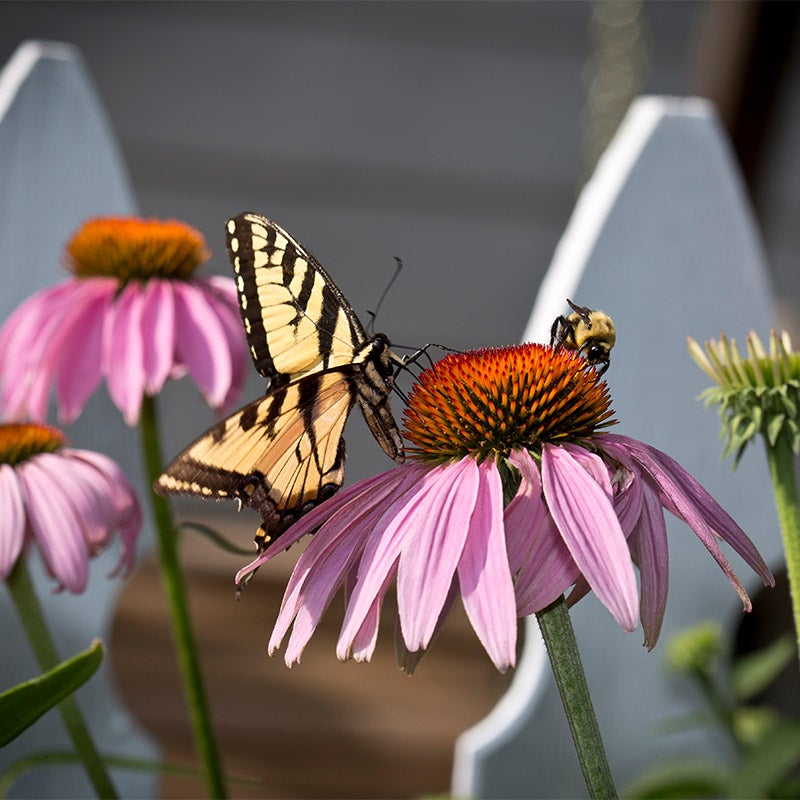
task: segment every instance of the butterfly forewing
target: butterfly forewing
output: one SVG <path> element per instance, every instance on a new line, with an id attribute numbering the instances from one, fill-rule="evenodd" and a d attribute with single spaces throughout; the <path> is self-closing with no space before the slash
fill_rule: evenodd
<path id="1" fill-rule="evenodd" d="M 236 275 L 242 316 L 252 356 L 257 370 L 275 383 L 287 382 L 308 374 L 353 363 L 368 342 L 361 324 L 334 282 L 308 250 L 277 224 L 259 215 L 246 213 L 229 220 L 227 227 L 228 250 Z"/>

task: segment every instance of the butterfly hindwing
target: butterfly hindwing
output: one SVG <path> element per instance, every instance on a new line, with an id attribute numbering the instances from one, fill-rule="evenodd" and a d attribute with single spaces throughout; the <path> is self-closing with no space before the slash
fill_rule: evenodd
<path id="1" fill-rule="evenodd" d="M 276 536 L 310 508 L 335 493 L 342 484 L 344 473 L 344 451 L 343 428 L 355 399 L 351 377 L 346 369 L 311 376 L 270 393 L 216 424 L 175 459 L 157 481 L 156 490 L 169 494 L 192 494 L 218 499 L 235 499 L 260 511 L 268 537 Z"/>

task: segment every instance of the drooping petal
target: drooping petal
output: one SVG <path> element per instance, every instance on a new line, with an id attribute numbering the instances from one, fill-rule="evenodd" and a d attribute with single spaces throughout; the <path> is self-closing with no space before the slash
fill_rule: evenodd
<path id="1" fill-rule="evenodd" d="M 57 351 L 61 322 L 70 309 L 73 300 L 79 299 L 74 282 L 68 281 L 36 294 L 19 306 L 3 326 L 0 356 L 0 373 L 3 383 L 2 402 L 5 419 L 25 417 L 38 421 L 46 418 L 50 388 L 58 367 L 53 358 L 53 353 Z"/>
<path id="2" fill-rule="evenodd" d="M 382 474 L 382 481 L 371 481 L 369 489 L 339 508 L 319 530 L 299 559 L 288 584 L 268 647 L 270 655 L 278 648 L 290 625 L 292 630 L 285 656 L 287 666 L 297 661 L 334 595 L 361 555 L 366 538 L 384 512 L 384 503 L 395 490 L 401 476 L 391 471 Z"/>
<path id="3" fill-rule="evenodd" d="M 360 563 L 358 577 L 347 606 L 345 616 L 337 646 L 337 657 L 344 661 L 349 655 L 352 643 L 373 603 L 383 587 L 386 576 L 396 568 L 398 559 L 408 539 L 414 540 L 417 532 L 415 522 L 420 521 L 419 506 L 432 490 L 441 483 L 441 474 L 448 467 L 442 466 L 428 470 L 416 464 L 409 464 L 396 469 L 412 477 L 403 491 L 398 492 L 394 501 L 390 503 L 368 537 Z M 398 601 L 402 620 L 402 604 L 399 598 L 400 591 L 398 587 Z"/>
<path id="4" fill-rule="evenodd" d="M 89 398 L 99 386 L 102 376 L 103 330 L 116 289 L 116 281 L 103 278 L 76 282 L 82 288 L 80 304 L 75 297 L 69 299 L 72 304 L 71 312 L 65 315 L 59 327 L 58 350 L 53 359 L 57 369 L 56 386 L 60 420 L 70 422 L 80 414 Z"/>
<path id="5" fill-rule="evenodd" d="M 17 473 L 20 478 L 30 528 L 49 572 L 59 581 L 60 587 L 74 593 L 80 593 L 85 589 L 88 577 L 89 554 L 82 523 L 69 499 L 59 487 L 59 469 L 53 470 L 39 463 L 44 453 L 26 461 L 18 467 Z"/>
<path id="6" fill-rule="evenodd" d="M 579 571 L 556 527 L 542 496 L 542 485 L 538 467 L 526 449 L 511 452 L 509 460 L 520 472 L 522 479 L 518 492 L 506 508 L 504 518 L 511 571 L 516 577 L 517 616 L 526 616 L 541 610 L 558 598 L 573 584 L 579 575 Z"/>
<path id="7" fill-rule="evenodd" d="M 660 499 L 663 505 L 689 525 L 720 566 L 742 600 L 745 609 L 749 610 L 751 606 L 748 595 L 716 541 L 716 535 L 728 542 L 761 578 L 765 585 L 774 585 L 772 574 L 750 539 L 728 514 L 700 484 L 696 479 L 668 455 L 635 439 L 619 435 L 605 434 L 610 443 L 628 451 L 646 475 L 658 489 Z"/>
<path id="8" fill-rule="evenodd" d="M 122 290 L 109 310 L 104 331 L 103 364 L 110 396 L 123 415 L 125 422 L 132 426 L 138 422 L 145 386 L 144 357 L 142 335 L 142 293 L 138 283 L 131 282 Z"/>
<path id="9" fill-rule="evenodd" d="M 524 564 L 517 575 L 516 583 L 517 603 L 517 612 L 519 616 L 526 616 L 545 608 L 561 596 L 580 578 L 580 571 L 573 558 L 551 516 L 547 513 L 539 522 L 536 528 L 531 531 L 533 545 Z"/>
<path id="10" fill-rule="evenodd" d="M 364 616 L 363 622 L 353 638 L 350 648 L 349 655 L 357 662 L 368 662 L 374 653 L 377 642 L 381 609 L 384 598 L 396 574 L 392 572 L 387 575 L 381 588 L 368 611 Z"/>
<path id="11" fill-rule="evenodd" d="M 632 470 L 625 470 L 625 480 L 614 494 L 613 503 L 622 530 L 626 537 L 630 536 L 642 512 L 643 500 L 643 488 L 644 482 Z"/>
<path id="12" fill-rule="evenodd" d="M 479 473 L 477 465 L 472 458 L 466 458 L 439 470 L 434 481 L 430 481 L 406 520 L 406 527 L 413 532 L 413 546 L 401 550 L 397 576 L 398 607 L 403 635 L 408 649 L 412 651 L 427 647 L 434 630 L 460 560 L 478 495 Z"/>
<path id="13" fill-rule="evenodd" d="M 534 539 L 531 532 L 538 528 L 542 519 L 548 512 L 542 497 L 541 480 L 536 462 L 525 448 L 510 452 L 508 460 L 520 473 L 521 481 L 516 495 L 509 503 L 504 512 L 504 520 L 510 569 L 513 575 L 523 566 L 531 549 Z"/>
<path id="14" fill-rule="evenodd" d="M 645 483 L 643 490 L 643 499 L 641 515 L 628 540 L 632 555 L 639 568 L 641 585 L 641 620 L 645 635 L 644 644 L 648 650 L 652 649 L 658 641 L 667 603 L 669 576 L 669 563 L 666 524 L 663 510 L 655 491 Z"/>
<path id="15" fill-rule="evenodd" d="M 151 279 L 143 287 L 141 323 L 142 329 L 144 383 L 146 393 L 153 396 L 160 391 L 173 369 L 175 356 L 176 320 L 174 289 L 171 281 L 160 279 Z"/>
<path id="16" fill-rule="evenodd" d="M 176 356 L 185 366 L 212 407 L 221 407 L 231 386 L 232 372 L 232 363 L 225 330 L 204 291 L 197 286 L 187 282 L 175 282 L 174 286 L 176 299 Z"/>
<path id="17" fill-rule="evenodd" d="M 236 402 L 245 380 L 247 372 L 249 359 L 244 342 L 242 322 L 236 288 L 234 283 L 231 279 L 218 276 L 211 276 L 204 279 L 198 279 L 198 282 L 204 282 L 209 287 L 209 291 L 225 333 L 230 354 L 232 370 L 230 389 L 221 408 L 226 409 Z"/>
<path id="18" fill-rule="evenodd" d="M 135 565 L 136 551 L 136 543 L 142 527 L 142 512 L 136 492 L 117 463 L 103 454 L 91 451 L 66 448 L 61 451 L 63 456 L 72 459 L 72 466 L 80 470 L 83 465 L 92 471 L 84 473 L 86 481 L 93 484 L 101 507 L 101 523 L 107 531 L 105 541 L 109 534 L 115 531 L 119 533 L 121 549 L 119 562 L 109 577 L 128 576 Z"/>
<path id="19" fill-rule="evenodd" d="M 428 648 L 415 651 L 409 651 L 402 635 L 399 614 L 396 615 L 394 630 L 394 640 L 398 666 L 405 671 L 408 675 L 412 675 L 423 658 L 437 638 L 447 616 L 460 592 L 460 586 L 456 575 L 449 591 L 438 620 L 433 634 L 429 643 Z"/>
<path id="20" fill-rule="evenodd" d="M 554 520 L 575 562 L 601 601 L 609 609 L 624 631 L 632 631 L 638 623 L 639 614 L 636 578 L 627 544 L 612 504 L 610 487 L 600 486 L 593 476 L 603 474 L 608 482 L 607 471 L 588 473 L 574 456 L 563 447 L 544 444 L 542 456 L 542 475 L 545 498 Z"/>
<path id="21" fill-rule="evenodd" d="M 503 672 L 515 664 L 517 627 L 516 603 L 506 547 L 503 520 L 503 493 L 500 475 L 494 461 L 486 460 L 477 468 L 479 479 L 474 510 L 468 522 L 468 533 L 458 565 L 458 575 L 464 607 L 479 639 L 499 671 Z"/>
<path id="22" fill-rule="evenodd" d="M 21 554 L 24 541 L 26 524 L 24 504 L 19 483 L 13 468 L 7 464 L 0 464 L 0 508 L 2 512 L 0 516 L 0 580 L 5 580 L 11 572 Z"/>

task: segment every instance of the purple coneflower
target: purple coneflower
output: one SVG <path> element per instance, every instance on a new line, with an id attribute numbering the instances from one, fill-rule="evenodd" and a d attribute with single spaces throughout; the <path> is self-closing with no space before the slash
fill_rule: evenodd
<path id="1" fill-rule="evenodd" d="M 352 485 L 304 516 L 236 576 L 239 584 L 259 566 L 308 533 L 317 531 L 293 570 L 268 647 L 272 654 L 292 627 L 285 655 L 288 666 L 297 661 L 338 588 L 344 586 L 346 609 L 337 649 L 339 659 L 369 660 L 375 647 L 381 603 L 390 585 L 396 584 L 402 665 L 410 669 L 429 644 L 456 596 L 460 595 L 471 624 L 498 670 L 515 664 L 517 618 L 545 609 L 573 585 L 572 603 L 592 590 L 626 632 L 634 630 L 641 618 L 645 645 L 652 649 L 658 638 L 667 600 L 668 562 L 664 508 L 686 521 L 722 568 L 749 610 L 749 597 L 716 542 L 725 539 L 768 585 L 773 576 L 748 537 L 698 482 L 669 456 L 635 439 L 603 431 L 614 423 L 607 386 L 578 354 L 535 344 L 451 354 L 423 373 L 410 396 L 404 420 L 410 458 L 404 465 Z M 634 563 L 639 567 L 641 587 L 637 587 Z"/>
<path id="2" fill-rule="evenodd" d="M 115 532 L 120 533 L 121 557 L 113 576 L 129 573 L 134 564 L 136 540 L 141 528 L 142 517 L 136 494 L 114 461 L 98 453 L 65 447 L 63 434 L 55 428 L 31 423 L 0 424 L 0 530 L 0 579 L 6 580 L 26 547 L 34 542 L 38 546 L 46 568 L 61 588 L 73 593 L 83 593 L 88 580 L 89 560 L 108 546 Z"/>
<path id="3" fill-rule="evenodd" d="M 144 394 L 157 395 L 166 380 L 189 372 L 212 407 L 225 406 L 240 389 L 246 365 L 235 286 L 230 278 L 193 276 L 194 270 L 209 257 L 202 234 L 181 222 L 122 218 L 98 218 L 87 221 L 68 242 L 66 264 L 74 276 L 33 296 L 16 309 L 0 330 L 0 402 L 6 418 L 46 419 L 50 390 L 54 387 L 61 421 L 76 419 L 104 376 L 110 396 L 130 425 L 137 423 Z"/>

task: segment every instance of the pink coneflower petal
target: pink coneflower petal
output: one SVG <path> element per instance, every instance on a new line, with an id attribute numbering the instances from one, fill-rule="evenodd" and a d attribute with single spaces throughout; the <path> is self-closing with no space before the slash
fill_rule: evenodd
<path id="1" fill-rule="evenodd" d="M 662 506 L 654 490 L 645 484 L 640 518 L 628 540 L 632 556 L 639 568 L 641 584 L 641 619 L 645 637 L 644 643 L 648 650 L 652 649 L 658 641 L 667 603 L 669 576 L 669 563 L 666 526 Z"/>
<path id="2" fill-rule="evenodd" d="M 512 573 L 516 573 L 526 562 L 532 546 L 531 531 L 537 530 L 543 519 L 548 513 L 546 505 L 543 500 L 540 474 L 537 465 L 526 449 L 522 448 L 511 451 L 508 461 L 520 472 L 521 481 L 517 492 L 505 509 L 504 514 L 509 563 Z"/>
<path id="3" fill-rule="evenodd" d="M 728 542 L 761 578 L 765 585 L 775 585 L 771 572 L 746 534 L 702 486 L 672 458 L 652 447 L 626 436 L 605 434 L 613 452 L 626 453 L 642 466 L 644 472 L 658 490 L 661 503 L 688 524 L 723 570 L 726 576 L 738 593 L 746 610 L 750 610 L 751 606 L 748 595 L 716 541 L 717 535 Z"/>
<path id="4" fill-rule="evenodd" d="M 60 419 L 71 422 L 77 417 L 89 398 L 100 384 L 102 373 L 104 319 L 107 315 L 116 290 L 114 280 L 100 280 L 81 284 L 80 306 L 75 298 L 71 302 L 76 303 L 60 324 L 59 347 L 52 363 L 57 374 L 56 385 Z"/>
<path id="5" fill-rule="evenodd" d="M 424 524 L 418 511 L 431 487 L 441 483 L 441 473 L 445 468 L 441 467 L 428 471 L 420 465 L 411 463 L 394 470 L 404 481 L 395 494 L 395 499 L 385 507 L 382 515 L 370 532 L 360 559 L 358 579 L 350 597 L 337 646 L 337 657 L 343 661 L 349 656 L 352 643 L 376 598 L 379 597 L 388 576 L 395 574 L 400 554 L 406 544 L 416 540 L 417 524 Z M 398 586 L 398 605 L 404 637 L 411 650 L 419 649 L 411 644 L 406 629 L 409 621 L 403 617 L 404 606 Z"/>
<path id="6" fill-rule="evenodd" d="M 352 567 L 357 555 L 371 528 L 383 513 L 381 507 L 367 506 L 357 498 L 346 505 L 328 522 L 323 536 L 316 535 L 301 556 L 287 588 L 269 645 L 270 654 L 278 648 L 289 626 L 294 623 L 284 659 L 290 665 L 299 659 L 302 651 L 345 576 Z M 372 485 L 373 498 L 378 504 L 390 495 L 394 486 L 391 473 L 385 473 L 386 480 Z"/>
<path id="7" fill-rule="evenodd" d="M 545 497 L 554 520 L 575 562 L 595 593 L 625 631 L 633 631 L 638 623 L 639 614 L 637 584 L 626 540 L 611 502 L 611 486 L 600 486 L 595 477 L 604 477 L 608 484 L 607 470 L 595 470 L 591 476 L 566 448 L 544 444 L 542 456 L 542 474 Z"/>
<path id="8" fill-rule="evenodd" d="M 479 639 L 499 671 L 503 672 L 515 664 L 517 626 L 514 590 L 506 548 L 503 521 L 503 494 L 500 475 L 494 463 L 486 461 L 478 467 L 480 482 L 477 492 L 474 510 L 469 521 L 468 534 L 458 566 L 458 575 L 464 607 Z"/>
<path id="9" fill-rule="evenodd" d="M 414 651 L 427 647 L 449 590 L 469 532 L 480 479 L 477 465 L 473 459 L 468 458 L 433 473 L 418 501 L 409 511 L 407 522 L 408 529 L 413 531 L 414 545 L 401 551 L 397 573 L 397 590 L 399 611 L 403 636 L 409 650 Z"/>
<path id="10" fill-rule="evenodd" d="M 174 367 L 174 360 L 176 329 L 176 317 L 174 291 L 171 281 L 157 279 L 152 279 L 143 286 L 141 322 L 141 332 L 143 351 L 144 390 L 151 396 L 159 393 L 165 382 L 170 376 Z"/>
<path id="11" fill-rule="evenodd" d="M 63 469 L 63 465 L 54 454 L 43 453 L 23 463 L 17 471 L 20 479 L 31 531 L 38 544 L 47 569 L 59 581 L 60 587 L 74 593 L 80 593 L 85 589 L 88 578 L 89 551 L 84 534 L 84 526 L 69 498 L 58 487 L 59 472 Z M 55 464 L 49 463 L 52 458 L 58 459 Z M 41 502 L 46 497 L 48 502 Z"/>
<path id="12" fill-rule="evenodd" d="M 226 336 L 231 362 L 232 375 L 230 388 L 222 406 L 223 410 L 237 399 L 240 388 L 244 382 L 248 366 L 248 360 L 245 348 L 242 347 L 242 322 L 240 313 L 238 309 L 238 298 L 235 285 L 231 280 L 217 276 L 211 276 L 205 279 L 199 279 L 198 283 L 206 285 L 211 293 L 216 296 L 217 300 L 215 307 Z"/>
<path id="13" fill-rule="evenodd" d="M 395 572 L 390 572 L 386 577 L 383 584 L 366 614 L 350 645 L 349 654 L 356 662 L 365 662 L 370 660 L 376 647 L 379 627 L 381 609 L 384 598 L 395 577 Z"/>
<path id="14" fill-rule="evenodd" d="M 128 576 L 135 565 L 136 551 L 136 543 L 142 524 L 142 513 L 135 491 L 116 462 L 102 454 L 91 451 L 65 448 L 63 454 L 71 458 L 71 467 L 78 470 L 94 488 L 96 502 L 100 504 L 98 519 L 106 534 L 93 543 L 105 548 L 112 532 L 117 531 L 120 537 L 121 551 L 119 563 L 108 577 Z"/>
<path id="15" fill-rule="evenodd" d="M 613 504 L 623 532 L 627 538 L 636 525 L 642 512 L 644 483 L 638 473 L 629 470 L 627 474 L 627 479 L 622 486 L 615 494 L 613 498 Z"/>
<path id="16" fill-rule="evenodd" d="M 9 576 L 21 553 L 24 541 L 26 523 L 24 505 L 18 480 L 13 468 L 7 464 L 0 464 L 0 507 L 4 511 L 0 517 L 0 579 L 4 580 Z"/>
<path id="17" fill-rule="evenodd" d="M 232 379 L 232 362 L 227 343 L 226 331 L 207 295 L 197 287 L 188 283 L 175 283 L 176 305 L 176 355 L 185 366 L 212 407 L 221 407 L 226 399 Z"/>
<path id="18" fill-rule="evenodd" d="M 545 608 L 560 597 L 580 576 L 580 572 L 551 516 L 547 515 L 541 519 L 538 526 L 529 532 L 533 541 L 533 545 L 523 566 L 517 576 L 517 612 L 519 616 L 525 616 Z"/>
<path id="19" fill-rule="evenodd" d="M 120 409 L 127 424 L 132 426 L 138 420 L 145 386 L 144 357 L 142 335 L 142 316 L 143 306 L 141 289 L 138 284 L 131 283 L 124 288 L 109 311 L 104 332 L 104 351 L 103 366 L 107 379 L 108 391 L 116 406 Z"/>
<path id="20" fill-rule="evenodd" d="M 425 650 L 410 651 L 406 645 L 402 635 L 399 612 L 396 617 L 394 640 L 398 666 L 409 675 L 413 674 L 422 659 L 436 640 L 448 614 L 460 593 L 460 588 L 457 575 L 452 583 L 428 646 Z"/>
<path id="21" fill-rule="evenodd" d="M 3 376 L 2 402 L 6 418 L 28 417 L 35 420 L 42 420 L 46 418 L 51 377 L 56 371 L 58 364 L 54 363 L 53 354 L 57 350 L 62 321 L 74 301 L 80 302 L 81 292 L 72 282 L 64 282 L 28 299 L 13 313 L 3 327 L 0 355 L 0 366 Z"/>

